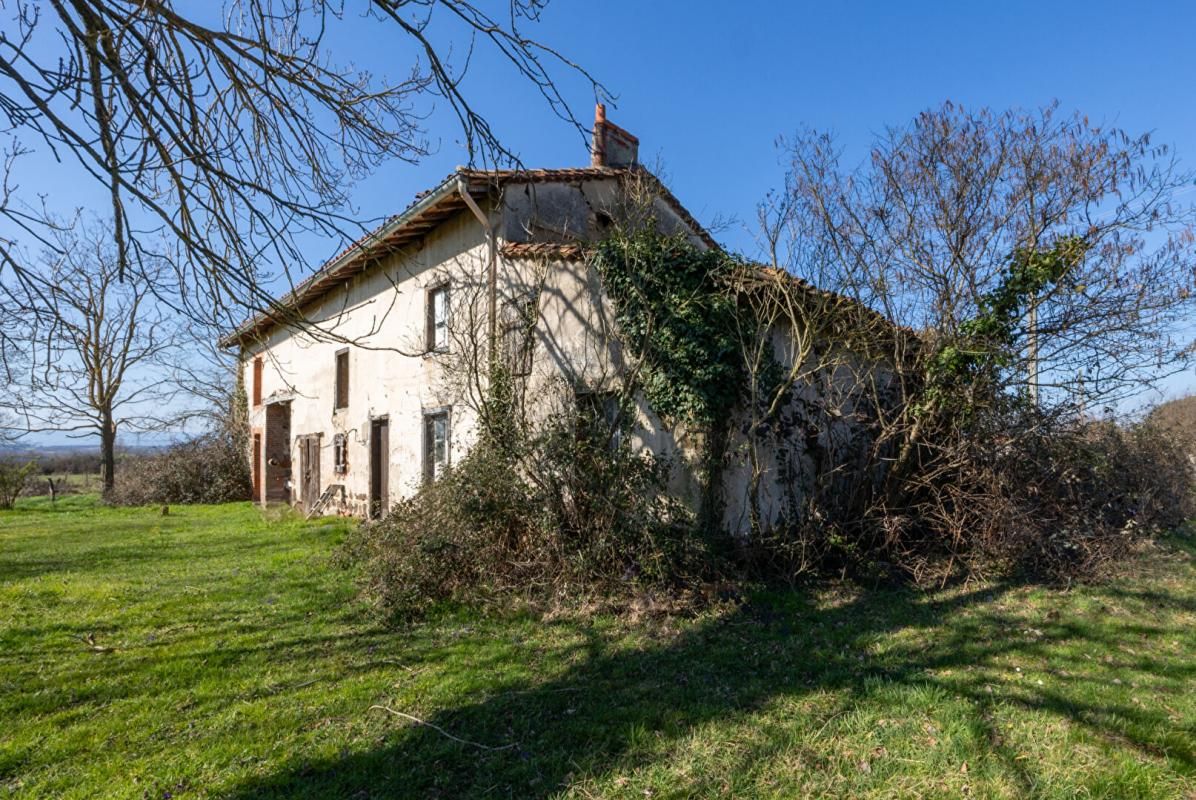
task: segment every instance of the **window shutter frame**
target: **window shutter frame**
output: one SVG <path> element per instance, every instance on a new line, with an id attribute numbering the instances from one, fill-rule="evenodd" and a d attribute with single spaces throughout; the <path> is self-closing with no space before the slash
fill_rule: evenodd
<path id="1" fill-rule="evenodd" d="M 449 467 L 451 463 L 451 408 L 428 409 L 424 412 L 422 425 L 423 453 L 423 477 L 425 484 L 430 484 L 438 477 L 436 468 L 444 469 Z M 438 465 L 436 458 L 436 426 L 438 422 L 443 422 L 444 434 L 443 438 L 444 456 L 443 461 Z"/>
<path id="2" fill-rule="evenodd" d="M 430 353 L 438 353 L 447 352 L 449 348 L 448 331 L 451 297 L 449 285 L 446 281 L 429 286 L 426 290 L 425 313 L 425 350 Z M 443 326 L 443 341 L 438 341 L 438 334 Z M 438 318 L 438 300 L 441 307 L 441 313 Z"/>
<path id="3" fill-rule="evenodd" d="M 349 381 L 349 348 L 343 348 L 335 353 L 334 380 L 334 410 L 341 410 L 347 408 L 350 400 Z"/>

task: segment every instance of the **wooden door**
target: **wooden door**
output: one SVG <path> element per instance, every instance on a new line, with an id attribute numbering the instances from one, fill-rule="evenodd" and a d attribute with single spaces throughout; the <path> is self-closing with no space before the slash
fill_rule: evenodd
<path id="1" fill-rule="evenodd" d="M 369 517 L 378 519 L 389 510 L 388 490 L 389 482 L 389 423 L 387 418 L 373 420 L 371 425 L 370 448 L 370 502 Z"/>
<path id="2" fill-rule="evenodd" d="M 320 441 L 318 436 L 310 435 L 302 438 L 300 450 L 301 458 L 301 486 L 303 507 L 305 512 L 310 512 L 320 497 L 321 488 L 320 477 Z"/>
<path id="3" fill-rule="evenodd" d="M 290 418 L 291 414 L 289 402 L 278 402 L 266 405 L 266 427 L 264 432 L 265 480 L 265 500 L 286 502 L 289 506 L 293 501 L 291 483 L 294 479 L 292 472 L 292 447 Z"/>
<path id="4" fill-rule="evenodd" d="M 260 502 L 263 500 L 262 493 L 262 435 L 254 432 L 252 440 L 252 489 L 254 502 Z"/>

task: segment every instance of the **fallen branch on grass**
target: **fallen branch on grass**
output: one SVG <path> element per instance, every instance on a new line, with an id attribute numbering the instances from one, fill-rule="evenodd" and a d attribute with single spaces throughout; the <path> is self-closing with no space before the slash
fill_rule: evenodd
<path id="1" fill-rule="evenodd" d="M 381 710 L 423 726 L 431 728 L 447 738 L 456 742 L 488 751 L 500 751 L 515 748 L 515 743 L 499 746 L 490 746 L 462 739 L 455 736 L 436 725 L 413 716 L 381 705 L 371 705 L 368 710 Z"/>
<path id="2" fill-rule="evenodd" d="M 97 644 L 94 633 L 89 633 L 85 635 L 72 634 L 71 636 L 79 640 L 88 646 L 93 652 L 100 653 L 110 653 L 115 651 L 115 648 L 108 647 Z"/>

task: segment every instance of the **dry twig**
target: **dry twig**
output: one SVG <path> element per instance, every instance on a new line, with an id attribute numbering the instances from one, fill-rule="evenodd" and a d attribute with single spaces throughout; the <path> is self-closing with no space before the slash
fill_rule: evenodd
<path id="1" fill-rule="evenodd" d="M 368 710 L 381 710 L 423 726 L 431 728 L 447 738 L 456 742 L 488 751 L 501 751 L 514 748 L 518 745 L 512 743 L 501 746 L 490 746 L 459 738 L 432 723 L 420 719 L 414 716 L 380 705 L 371 705 Z"/>

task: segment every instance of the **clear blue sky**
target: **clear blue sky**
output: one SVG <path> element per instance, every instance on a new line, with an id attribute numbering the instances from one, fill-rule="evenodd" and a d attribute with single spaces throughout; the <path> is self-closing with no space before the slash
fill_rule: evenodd
<path id="1" fill-rule="evenodd" d="M 802 125 L 836 131 L 850 158 L 862 158 L 874 133 L 948 99 L 968 106 L 1035 107 L 1058 99 L 1065 107 L 1134 132 L 1155 131 L 1160 141 L 1174 144 L 1187 162 L 1196 166 L 1196 110 L 1190 89 L 1196 76 L 1196 3 L 1037 2 L 963 3 L 895 2 L 678 2 L 553 0 L 539 25 L 527 29 L 588 67 L 618 99 L 607 115 L 640 138 L 642 159 L 661 158 L 677 196 L 704 222 L 719 215 L 749 220 L 761 195 L 781 180 L 774 140 Z M 587 159 L 583 142 L 523 91 L 512 92 L 512 75 L 483 59 L 468 84 L 507 143 L 531 166 L 581 164 Z M 357 193 L 364 210 L 391 211 L 465 159 L 445 124 L 450 120 L 436 117 L 442 138 L 439 152 L 420 167 L 386 170 Z M 590 119 L 592 101 L 586 85 L 570 82 L 580 118 Z M 734 248 L 750 250 L 754 243 L 746 232 L 730 231 L 722 237 Z"/>
<path id="2" fill-rule="evenodd" d="M 746 227 L 762 194 L 782 181 L 775 138 L 804 126 L 836 132 L 850 162 L 864 158 L 874 133 L 949 99 L 966 106 L 1035 107 L 1058 100 L 1063 107 L 1134 133 L 1152 131 L 1158 142 L 1172 144 L 1189 167 L 1196 167 L 1196 107 L 1191 89 L 1196 78 L 1196 3 L 1034 2 L 648 2 L 644 0 L 554 0 L 532 32 L 587 67 L 618 98 L 607 116 L 639 137 L 642 160 L 662 159 L 671 188 L 701 221 L 737 216 L 745 225 L 719 234 L 724 243 L 752 255 L 756 243 Z M 531 167 L 586 163 L 585 143 L 524 91 L 512 89 L 511 73 L 481 59 L 469 84 L 498 131 Z M 418 168 L 387 169 L 359 188 L 362 210 L 389 213 L 465 159 L 450 132 L 437 153 Z M 582 121 L 592 117 L 592 96 L 584 83 L 568 83 Z M 1168 380 L 1167 394 L 1196 390 L 1196 374 Z"/>
<path id="3" fill-rule="evenodd" d="M 737 216 L 745 225 L 719 234 L 728 246 L 754 256 L 754 240 L 746 229 L 758 200 L 783 177 L 774 140 L 803 126 L 836 132 L 850 162 L 864 158 L 874 133 L 948 99 L 966 106 L 1036 107 L 1053 101 L 1134 133 L 1153 130 L 1157 141 L 1173 144 L 1187 165 L 1196 167 L 1196 113 L 1191 90 L 1196 74 L 1196 3 L 1185 2 L 1131 4 L 1108 2 L 745 2 L 617 0 L 554 0 L 527 34 L 553 46 L 590 70 L 615 97 L 607 116 L 639 137 L 642 161 L 662 160 L 670 187 L 701 221 Z M 464 88 L 509 147 L 531 167 L 587 164 L 586 143 L 578 133 L 557 119 L 511 69 L 480 48 Z M 420 165 L 390 164 L 354 189 L 355 202 L 361 218 L 378 218 L 402 209 L 412 198 L 466 160 L 453 117 L 441 106 L 427 120 L 437 151 Z M 396 42 L 392 28 L 354 19 L 330 40 L 333 56 L 397 78 L 405 76 L 416 53 L 404 42 Z M 93 203 L 103 212 L 103 193 L 64 177 L 67 167 L 43 171 L 41 164 L 22 188 L 49 192 L 49 204 L 66 212 L 68 204 Z M 561 69 L 567 95 L 583 123 L 592 119 L 593 95 L 588 85 Z M 1196 389 L 1196 375 L 1169 382 L 1169 392 Z M 313 261 L 337 251 L 341 243 L 316 243 Z"/>
<path id="4" fill-rule="evenodd" d="M 590 70 L 615 97 L 607 116 L 640 137 L 642 161 L 662 160 L 670 186 L 702 222 L 728 216 L 750 221 L 756 202 L 782 179 L 774 140 L 804 125 L 837 133 L 850 161 L 864 158 L 873 135 L 887 125 L 902 125 L 920 111 L 949 99 L 967 106 L 1037 107 L 1058 99 L 1064 107 L 1135 133 L 1152 131 L 1196 167 L 1196 110 L 1190 88 L 1196 76 L 1196 3 L 1030 2 L 714 2 L 710 0 L 551 0 L 539 24 L 524 25 L 526 34 L 555 47 Z M 587 144 L 578 132 L 556 118 L 534 92 L 489 50 L 479 44 L 464 89 L 507 144 L 531 167 L 588 164 Z M 389 164 L 354 189 L 353 197 L 362 219 L 390 215 L 466 160 L 454 118 L 443 103 L 430 114 L 427 125 L 437 150 L 420 165 Z M 328 38 L 333 61 L 350 62 L 393 78 L 405 77 L 417 53 L 409 42 L 396 40 L 394 27 L 356 18 L 359 0 L 347 0 L 350 19 Z M 104 212 L 104 190 L 80 179 L 77 164 L 53 165 L 41 143 L 22 137 L 42 152 L 21 164 L 22 194 L 45 193 L 50 206 L 63 212 L 82 202 Z M 588 125 L 594 110 L 590 86 L 562 69 L 558 73 L 579 119 Z M 750 253 L 755 243 L 745 230 L 728 230 L 720 236 L 730 247 Z M 460 62 L 466 46 L 458 39 L 451 60 Z M 315 250 L 338 251 L 339 242 L 316 243 Z M 507 0 L 481 0 L 501 14 Z"/>

